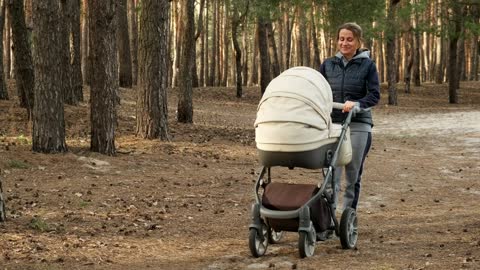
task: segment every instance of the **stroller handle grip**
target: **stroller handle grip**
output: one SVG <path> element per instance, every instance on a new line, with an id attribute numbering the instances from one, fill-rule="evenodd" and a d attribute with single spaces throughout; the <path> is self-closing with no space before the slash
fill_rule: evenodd
<path id="1" fill-rule="evenodd" d="M 354 113 L 369 111 L 372 109 L 370 108 L 360 108 L 359 106 L 355 106 L 353 109 Z M 335 109 L 342 110 L 344 106 L 344 103 L 333 102 L 333 109 Z"/>

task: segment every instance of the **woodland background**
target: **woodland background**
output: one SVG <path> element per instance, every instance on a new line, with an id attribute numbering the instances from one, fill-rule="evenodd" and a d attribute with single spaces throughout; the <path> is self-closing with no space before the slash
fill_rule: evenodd
<path id="1" fill-rule="evenodd" d="M 356 0 L 275 1 L 271 0 L 201 0 L 195 1 L 133 0 L 2 0 L 1 4 L 2 54 L 0 76 L 0 185 L 0 215 L 0 244 L 0 270 L 87 269 L 316 269 L 421 270 L 480 269 L 480 210 L 478 206 L 480 165 L 480 85 L 478 81 L 479 1 L 414 0 L 410 1 Z M 359 208 L 359 249 L 342 251 L 338 238 L 317 244 L 314 257 L 298 259 L 298 235 L 289 232 L 279 244 L 269 246 L 267 254 L 261 258 L 253 258 L 248 249 L 248 230 L 250 222 L 253 184 L 258 176 L 258 162 L 253 124 L 262 91 L 272 78 L 289 67 L 303 65 L 318 68 L 322 60 L 336 53 L 335 28 L 346 20 L 358 22 L 365 31 L 365 47 L 371 50 L 381 78 L 381 100 L 372 112 L 374 116 L 373 144 L 366 162 Z M 311 183 L 323 179 L 322 171 L 275 168 L 274 181 Z"/>
<path id="2" fill-rule="evenodd" d="M 7 1 L 2 1 L 1 25 L 3 41 L 0 83 L 0 99 L 9 99 L 5 81 L 11 78 L 15 79 L 20 106 L 25 108 L 32 123 L 31 135 L 33 152 L 67 152 L 65 140 L 64 105 L 77 105 L 89 95 L 91 130 L 91 151 L 115 155 L 116 106 L 121 102 L 118 93 L 119 87 L 132 88 L 136 93 L 136 135 L 143 138 L 169 140 L 167 100 L 170 93 L 178 96 L 176 116 L 178 122 L 193 123 L 193 111 L 192 92 L 198 87 L 235 86 L 235 94 L 240 100 L 243 96 L 242 87 L 259 85 L 262 93 L 270 80 L 289 67 L 302 65 L 318 68 L 322 60 L 336 52 L 336 29 L 342 22 L 351 21 L 359 23 L 365 30 L 364 46 L 370 50 L 379 70 L 381 81 L 388 83 L 388 104 L 397 105 L 397 83 L 402 82 L 403 90 L 409 93 L 411 84 L 418 86 L 425 82 L 448 83 L 450 103 L 458 103 L 457 89 L 461 80 L 479 80 L 479 0 L 388 0 L 348 1 L 326 0 L 223 0 L 158 0 L 84 0 Z"/>

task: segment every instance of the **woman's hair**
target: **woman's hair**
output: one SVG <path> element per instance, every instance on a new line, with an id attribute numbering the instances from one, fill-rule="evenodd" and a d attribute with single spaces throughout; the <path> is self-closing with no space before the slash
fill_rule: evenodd
<path id="1" fill-rule="evenodd" d="M 339 26 L 337 30 L 337 41 L 339 38 L 339 34 L 342 29 L 344 29 L 348 30 L 352 32 L 355 38 L 357 38 L 360 43 L 364 42 L 363 41 L 363 32 L 361 27 L 356 23 L 352 22 L 347 22 L 349 23 L 345 23 Z"/>

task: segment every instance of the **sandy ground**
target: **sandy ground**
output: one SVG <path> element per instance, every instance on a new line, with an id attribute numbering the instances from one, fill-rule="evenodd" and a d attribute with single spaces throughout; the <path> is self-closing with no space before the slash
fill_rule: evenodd
<path id="1" fill-rule="evenodd" d="M 480 269 L 480 181 L 480 83 L 463 83 L 460 92 L 460 104 L 449 106 L 446 86 L 428 85 L 415 89 L 408 96 L 399 90 L 399 106 L 387 106 L 385 92 L 381 104 L 374 110 L 375 124 L 373 145 L 367 161 L 359 211 L 359 234 L 358 249 L 342 251 L 338 238 L 318 243 L 313 258 L 299 259 L 296 233 L 287 233 L 280 243 L 269 246 L 266 255 L 255 260 L 248 251 L 248 227 L 251 218 L 250 206 L 253 201 L 253 184 L 259 169 L 254 141 L 253 121 L 259 96 L 257 88 L 246 89 L 246 98 L 236 99 L 232 88 L 204 88 L 194 90 L 195 125 L 176 124 L 175 119 L 175 94 L 170 94 L 170 126 L 173 140 L 166 142 L 142 140 L 134 136 L 134 94 L 132 89 L 122 89 L 117 142 L 118 154 L 114 158 L 89 152 L 88 103 L 66 108 L 68 154 L 46 155 L 31 152 L 29 125 L 16 101 L 0 101 L 0 166 L 7 202 L 8 221 L 0 225 L 0 269 L 321 269 Z M 280 167 L 273 181 L 319 181 L 320 172 L 309 170 L 282 171 Z"/>

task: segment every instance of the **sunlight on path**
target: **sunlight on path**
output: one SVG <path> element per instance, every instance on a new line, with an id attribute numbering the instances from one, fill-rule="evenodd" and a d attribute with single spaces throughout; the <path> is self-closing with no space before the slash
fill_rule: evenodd
<path id="1" fill-rule="evenodd" d="M 425 136 L 437 138 L 448 137 L 452 137 L 452 144 L 459 144 L 465 147 L 470 147 L 472 151 L 480 153 L 480 111 L 471 111 L 467 112 L 431 113 L 402 114 L 400 115 L 393 114 L 387 115 L 378 115 L 375 119 L 375 123 L 374 134 L 385 135 L 389 135 L 397 137 Z"/>

